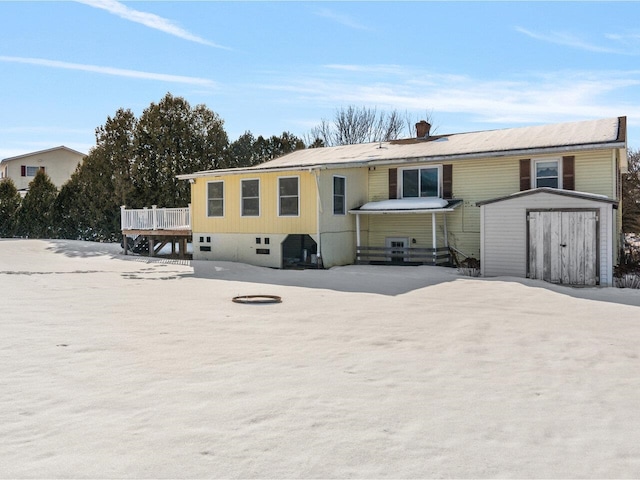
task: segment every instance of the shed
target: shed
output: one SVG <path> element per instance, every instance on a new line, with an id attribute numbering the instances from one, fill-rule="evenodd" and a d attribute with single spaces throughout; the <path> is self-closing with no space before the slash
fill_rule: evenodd
<path id="1" fill-rule="evenodd" d="M 615 216 L 613 211 L 619 202 L 601 195 L 545 187 L 523 191 L 514 194 L 477 203 L 481 210 L 481 272 L 483 276 L 504 276 L 525 277 L 569 285 L 596 285 L 611 286 L 613 282 Z"/>

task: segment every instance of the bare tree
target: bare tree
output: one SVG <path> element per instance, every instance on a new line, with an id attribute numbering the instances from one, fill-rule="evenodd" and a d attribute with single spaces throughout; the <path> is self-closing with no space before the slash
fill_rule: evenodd
<path id="1" fill-rule="evenodd" d="M 409 136 L 415 136 L 415 127 L 417 123 L 423 120 L 427 122 L 431 125 L 430 135 L 434 135 L 438 128 L 434 124 L 433 119 L 433 115 L 432 111 L 425 111 L 425 114 L 421 116 L 417 115 L 414 117 L 405 112 L 404 120 L 406 128 L 409 133 Z"/>
<path id="2" fill-rule="evenodd" d="M 398 111 L 386 112 L 378 112 L 376 108 L 358 107 L 352 105 L 345 108 L 336 110 L 333 121 L 322 120 L 320 124 L 312 129 L 309 134 L 304 137 L 306 143 L 310 146 L 315 145 L 332 146 L 394 140 L 400 137 L 405 130 L 404 120 Z"/>

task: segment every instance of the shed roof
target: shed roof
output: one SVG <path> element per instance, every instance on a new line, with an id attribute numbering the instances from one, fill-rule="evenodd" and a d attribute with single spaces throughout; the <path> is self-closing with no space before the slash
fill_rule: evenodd
<path id="1" fill-rule="evenodd" d="M 533 195 L 541 193 L 545 193 L 582 199 L 605 203 L 613 204 L 615 209 L 618 203 L 618 200 L 611 199 L 605 196 L 591 193 L 545 187 L 541 187 L 533 189 L 517 192 L 513 194 L 482 201 L 476 203 L 476 206 L 481 206 L 489 204 L 511 200 L 525 196 Z"/>
<path id="2" fill-rule="evenodd" d="M 343 168 L 366 165 L 385 164 L 421 161 L 441 161 L 447 159 L 471 157 L 501 156 L 539 152 L 542 153 L 591 148 L 626 148 L 626 117 L 613 117 L 604 119 L 536 126 L 432 136 L 425 138 L 413 138 L 401 140 L 298 150 L 286 155 L 253 167 L 217 170 L 184 175 L 177 177 L 184 179 L 207 175 L 220 175 L 255 171 L 318 168 L 326 167 Z"/>

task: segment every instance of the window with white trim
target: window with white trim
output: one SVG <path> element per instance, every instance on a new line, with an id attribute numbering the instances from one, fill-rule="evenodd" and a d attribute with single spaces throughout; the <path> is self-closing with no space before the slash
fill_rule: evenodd
<path id="1" fill-rule="evenodd" d="M 340 176 L 333 176 L 333 215 L 346 215 L 346 177 Z"/>
<path id="2" fill-rule="evenodd" d="M 207 213 L 208 217 L 224 217 L 224 182 L 222 181 L 207 182 Z"/>
<path id="3" fill-rule="evenodd" d="M 282 177 L 278 178 L 278 216 L 299 216 L 299 178 L 297 177 Z"/>
<path id="4" fill-rule="evenodd" d="M 21 176 L 34 177 L 35 177 L 38 171 L 40 170 L 44 171 L 46 167 L 32 166 L 28 166 L 22 165 L 21 168 Z"/>
<path id="5" fill-rule="evenodd" d="M 245 180 L 241 180 L 241 216 L 260 216 L 260 188 L 259 179 L 247 179 Z"/>
<path id="6" fill-rule="evenodd" d="M 409 168 L 401 170 L 401 198 L 428 197 L 441 197 L 440 176 L 441 178 L 440 167 L 427 167 L 425 168 Z"/>
<path id="7" fill-rule="evenodd" d="M 562 188 L 562 183 L 561 162 L 557 160 L 544 159 L 546 160 L 538 160 L 533 163 L 533 176 L 535 184 L 535 188 L 545 187 L 558 188 Z"/>

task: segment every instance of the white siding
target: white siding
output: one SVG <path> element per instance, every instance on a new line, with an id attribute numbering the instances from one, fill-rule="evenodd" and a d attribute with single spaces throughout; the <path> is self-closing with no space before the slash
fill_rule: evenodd
<path id="1" fill-rule="evenodd" d="M 537 194 L 526 195 L 482 206 L 483 213 L 482 238 L 483 249 L 481 261 L 482 275 L 487 276 L 506 276 L 525 277 L 527 260 L 526 213 L 527 209 L 572 209 L 576 208 L 589 209 L 599 209 L 599 264 L 601 285 L 611 285 L 613 264 L 613 229 L 612 205 L 592 200 L 575 198 L 542 192 Z"/>

